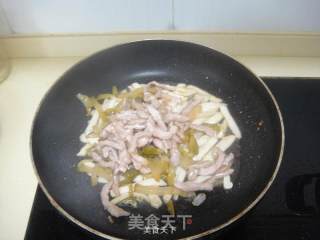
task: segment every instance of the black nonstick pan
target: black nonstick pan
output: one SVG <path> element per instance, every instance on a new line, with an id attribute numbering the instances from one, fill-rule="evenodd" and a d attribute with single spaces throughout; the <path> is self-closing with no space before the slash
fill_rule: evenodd
<path id="1" fill-rule="evenodd" d="M 41 102 L 33 124 L 31 143 L 33 161 L 40 186 L 54 207 L 67 218 L 84 229 L 105 238 L 134 239 L 146 239 L 161 238 L 166 239 L 196 238 L 216 232 L 233 223 L 250 210 L 265 194 L 275 178 L 280 165 L 284 147 L 284 128 L 279 108 L 273 96 L 262 80 L 241 64 L 230 57 L 209 48 L 188 42 L 165 40 L 146 40 L 116 46 L 99 52 L 80 62 L 70 69 L 54 84 Z M 234 186 L 229 191 L 219 187 L 207 194 L 207 199 L 201 206 L 197 207 L 182 199 L 175 203 L 176 211 L 174 222 L 176 229 L 171 233 L 151 234 L 141 229 L 129 229 L 129 217 L 123 217 L 110 222 L 100 202 L 99 193 L 101 186 L 92 187 L 86 175 L 77 172 L 75 167 L 80 159 L 76 155 L 82 145 L 79 140 L 79 136 L 87 125 L 87 119 L 82 105 L 76 97 L 77 92 L 92 96 L 109 91 L 114 85 L 121 89 L 133 82 L 145 83 L 153 80 L 172 84 L 181 83 L 193 84 L 223 99 L 227 104 L 242 132 L 242 137 L 239 143 L 239 153 L 236 159 L 236 173 L 232 175 Z M 128 208 L 134 216 L 140 214 L 144 219 L 152 214 L 161 219 L 168 214 L 165 207 L 156 210 L 143 204 L 136 209 Z M 185 216 L 185 225 L 183 228 L 183 216 Z"/>

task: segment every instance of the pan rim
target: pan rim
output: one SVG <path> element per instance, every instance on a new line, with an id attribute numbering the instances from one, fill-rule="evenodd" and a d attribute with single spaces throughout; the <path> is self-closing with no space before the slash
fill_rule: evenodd
<path id="1" fill-rule="evenodd" d="M 251 69 L 228 54 L 217 50 L 211 47 L 205 46 L 197 43 L 186 41 L 167 39 L 159 39 L 155 38 L 153 39 L 145 39 L 120 43 L 113 46 L 94 53 L 80 60 L 62 74 L 61 77 L 72 68 L 77 65 L 100 52 L 124 45 L 149 41 L 160 41 L 177 42 L 191 44 L 200 47 L 204 47 L 217 52 L 228 57 L 240 65 L 257 79 L 269 95 L 276 109 L 280 124 L 281 134 L 281 145 L 276 167 L 267 184 L 254 200 L 244 209 L 227 221 L 215 227 L 201 233 L 178 239 L 196 239 L 216 232 L 230 225 L 235 222 L 252 209 L 263 197 L 269 189 L 276 177 L 280 168 L 282 162 L 285 144 L 285 130 L 281 111 L 276 99 L 269 88 L 260 77 L 255 74 Z M 52 206 L 60 212 L 66 218 L 80 227 L 98 236 L 107 239 L 118 240 L 122 240 L 125 238 L 119 238 L 106 234 L 91 227 L 80 221 L 69 213 L 61 206 L 57 202 L 49 192 L 43 183 L 37 170 L 33 156 L 32 141 L 35 125 L 35 121 L 39 113 L 41 107 L 44 101 L 53 88 L 62 78 L 58 77 L 45 93 L 42 97 L 36 109 L 31 125 L 31 129 L 29 137 L 29 153 L 31 158 L 32 166 L 40 187 L 45 194 Z"/>

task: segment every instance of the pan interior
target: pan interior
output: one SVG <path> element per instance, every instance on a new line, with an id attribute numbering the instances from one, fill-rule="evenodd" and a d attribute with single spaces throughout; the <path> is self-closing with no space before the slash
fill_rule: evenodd
<path id="1" fill-rule="evenodd" d="M 176 41 L 154 40 L 126 44 L 102 51 L 84 60 L 72 68 L 61 77 L 44 98 L 35 119 L 32 134 L 32 150 L 35 167 L 42 183 L 52 198 L 69 214 L 84 224 L 100 232 L 114 237 L 135 239 L 153 237 L 152 235 L 143 235 L 141 231 L 128 230 L 128 218 L 117 219 L 114 224 L 110 224 L 100 202 L 99 195 L 100 187 L 91 187 L 87 176 L 76 171 L 75 166 L 80 159 L 76 155 L 81 146 L 79 136 L 86 126 L 87 120 L 83 106 L 76 98 L 76 94 L 96 95 L 103 92 L 110 91 L 113 85 L 123 89 L 133 82 L 146 82 L 154 80 L 174 84 L 180 83 L 193 84 L 223 99 L 228 105 L 242 132 L 243 136 L 239 143 L 240 147 L 240 156 L 236 159 L 238 166 L 238 172 L 234 178 L 234 187 L 228 191 L 218 188 L 207 194 L 207 200 L 199 207 L 194 207 L 188 202 L 181 199 L 175 203 L 177 214 L 192 215 L 193 223 L 183 231 L 181 225 L 177 226 L 177 231 L 172 235 L 168 235 L 169 238 L 180 238 L 196 235 L 219 226 L 225 223 L 245 210 L 259 195 L 263 191 L 270 180 L 277 166 L 282 145 L 281 124 L 277 110 L 268 92 L 258 79 L 244 67 L 229 57 L 208 48 L 194 44 Z M 147 216 L 152 213 L 156 215 L 163 215 L 167 213 L 164 207 L 158 210 L 153 209 L 144 204 L 137 209 L 129 209 L 134 214 L 140 214 Z"/>

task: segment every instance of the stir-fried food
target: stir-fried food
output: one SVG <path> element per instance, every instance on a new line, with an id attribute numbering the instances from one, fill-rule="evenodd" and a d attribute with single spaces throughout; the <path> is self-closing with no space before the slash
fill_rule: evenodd
<path id="1" fill-rule="evenodd" d="M 233 172 L 233 165 L 234 156 L 230 148 L 236 140 L 241 138 L 241 132 L 226 105 L 222 100 L 192 85 L 179 84 L 175 86 L 151 82 L 147 84 L 132 83 L 127 89 L 120 91 L 114 86 L 111 93 L 104 93 L 92 98 L 81 94 L 77 96 L 84 105 L 90 119 L 86 128 L 79 138 L 84 144 L 77 156 L 84 158 L 77 166 L 78 171 L 88 174 L 91 178 L 91 185 L 104 184 L 100 193 L 102 205 L 110 214 L 116 217 L 130 215 L 127 211 L 118 206 L 120 203 L 136 206 L 139 201 L 145 201 L 155 208 L 159 208 L 162 204 L 166 204 L 170 213 L 174 214 L 174 203 L 179 197 L 189 198 L 194 206 L 198 206 L 206 200 L 205 191 L 212 191 L 215 186 L 222 185 L 226 189 L 233 188 L 230 176 Z"/>

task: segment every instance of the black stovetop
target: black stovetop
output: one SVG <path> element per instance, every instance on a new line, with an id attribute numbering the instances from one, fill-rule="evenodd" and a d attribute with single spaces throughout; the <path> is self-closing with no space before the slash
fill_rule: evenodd
<path id="1" fill-rule="evenodd" d="M 254 209 L 249 212 L 243 219 L 218 235 L 207 237 L 206 239 L 216 238 L 225 240 L 234 239 L 262 239 L 288 239 L 292 240 L 301 239 L 320 239 L 320 160 L 319 156 L 320 148 L 319 134 L 320 130 L 320 80 L 298 78 L 294 79 L 282 78 L 267 78 L 266 82 L 275 96 L 280 106 L 284 119 L 286 138 L 285 152 L 281 168 L 272 186 L 265 196 Z M 97 240 L 101 239 L 85 231 L 67 220 L 52 207 L 38 186 L 25 237 L 26 240 L 61 239 L 76 240 L 80 239 Z"/>

